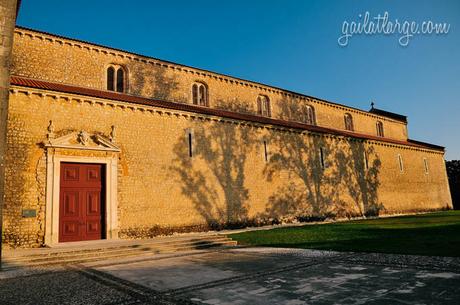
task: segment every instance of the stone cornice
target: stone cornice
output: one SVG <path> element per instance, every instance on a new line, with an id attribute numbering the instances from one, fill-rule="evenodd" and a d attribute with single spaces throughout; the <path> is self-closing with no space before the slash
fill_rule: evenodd
<path id="1" fill-rule="evenodd" d="M 14 95 L 21 94 L 28 96 L 37 96 L 43 99 L 46 97 L 61 101 L 67 102 L 86 103 L 92 106 L 96 106 L 107 107 L 111 109 L 119 108 L 123 110 L 139 111 L 148 115 L 158 115 L 164 117 L 178 118 L 183 119 L 225 123 L 261 129 L 274 130 L 282 132 L 295 133 L 321 137 L 343 141 L 354 141 L 363 142 L 375 145 L 411 150 L 420 151 L 437 154 L 444 154 L 444 150 L 431 148 L 409 143 L 396 143 L 400 141 L 388 139 L 377 140 L 370 138 L 366 138 L 365 135 L 347 135 L 333 134 L 329 133 L 275 125 L 262 122 L 257 122 L 240 119 L 228 118 L 210 114 L 206 114 L 173 109 L 167 109 L 162 107 L 139 104 L 134 104 L 127 102 L 102 98 L 92 97 L 76 94 L 67 93 L 20 86 L 12 85 L 9 92 Z"/>

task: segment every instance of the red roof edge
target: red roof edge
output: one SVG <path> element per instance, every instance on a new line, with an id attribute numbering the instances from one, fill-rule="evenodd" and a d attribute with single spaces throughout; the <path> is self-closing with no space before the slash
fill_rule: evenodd
<path id="1" fill-rule="evenodd" d="M 409 144 L 410 143 L 419 145 L 428 147 L 433 149 L 445 151 L 445 147 L 429 143 L 424 142 L 411 139 L 408 139 Z"/>
<path id="2" fill-rule="evenodd" d="M 217 116 L 231 119 L 240 120 L 284 127 L 310 131 L 366 140 L 372 140 L 389 143 L 441 151 L 444 151 L 444 147 L 436 145 L 413 140 L 404 141 L 363 134 L 342 130 L 310 125 L 298 122 L 294 122 L 248 114 L 188 104 L 178 103 L 165 101 L 109 91 L 98 90 L 89 88 L 57 83 L 16 76 L 11 76 L 11 85 L 61 92 L 119 101 L 162 108 Z"/>

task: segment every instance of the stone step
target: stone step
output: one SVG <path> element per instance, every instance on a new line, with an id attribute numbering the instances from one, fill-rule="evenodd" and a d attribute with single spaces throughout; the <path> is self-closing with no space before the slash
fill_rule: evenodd
<path id="1" fill-rule="evenodd" d="M 4 261 L 15 262 L 31 262 L 50 261 L 60 259 L 64 260 L 68 258 L 77 257 L 94 257 L 107 255 L 140 254 L 148 252 L 152 253 L 168 251 L 174 251 L 178 249 L 198 249 L 202 246 L 214 245 L 236 245 L 236 242 L 230 239 L 220 239 L 218 240 L 207 240 L 193 241 L 187 240 L 174 243 L 162 244 L 149 244 L 138 246 L 140 247 L 134 246 L 119 248 L 108 248 L 92 250 L 87 250 L 79 252 L 53 252 L 52 255 L 47 254 L 39 255 L 37 254 L 29 256 L 6 257 Z"/>
<path id="2" fill-rule="evenodd" d="M 104 255 L 113 254 L 113 255 L 117 254 L 122 255 L 126 253 L 128 254 L 133 253 L 133 254 L 138 253 L 147 252 L 151 250 L 150 248 L 123 248 L 119 249 L 102 249 L 94 251 L 71 252 L 53 253 L 53 255 L 46 255 L 48 254 L 40 255 L 34 255 L 30 257 L 21 256 L 19 257 L 8 257 L 3 260 L 10 262 L 31 262 L 50 261 L 57 260 L 75 257 L 94 257 Z"/>
<path id="3" fill-rule="evenodd" d="M 99 261 L 104 260 L 115 259 L 139 256 L 145 257 L 149 255 L 154 256 L 160 254 L 180 252 L 191 250 L 199 250 L 223 247 L 232 247 L 237 244 L 233 240 L 228 242 L 220 243 L 214 243 L 202 244 L 198 246 L 183 246 L 178 248 L 162 249 L 155 251 L 146 251 L 141 253 L 137 252 L 129 252 L 120 254 L 118 253 L 109 253 L 101 255 L 100 254 L 93 256 L 74 256 L 62 258 L 56 257 L 53 259 L 41 261 L 13 261 L 5 260 L 2 266 L 2 270 L 5 271 L 25 267 L 34 267 L 58 265 L 73 264 Z"/>
<path id="4" fill-rule="evenodd" d="M 55 265 L 83 263 L 104 260 L 124 258 L 140 256 L 142 257 L 153 256 L 157 254 L 161 254 L 222 247 L 232 247 L 237 245 L 237 242 L 223 235 L 217 235 L 215 236 L 207 236 L 188 238 L 180 238 L 167 240 L 166 238 L 161 241 L 156 240 L 123 241 L 119 243 L 113 244 L 99 245 L 95 244 L 86 249 L 78 249 L 68 246 L 61 248 L 43 249 L 42 253 L 36 252 L 29 255 L 7 255 L 3 260 L 2 270 L 9 270 L 24 267 L 33 267 Z"/>
<path id="5" fill-rule="evenodd" d="M 227 240 L 229 241 L 213 242 L 198 244 L 184 245 L 176 247 L 169 247 L 171 248 L 166 247 L 162 249 L 161 248 L 162 253 L 178 252 L 182 251 L 200 249 L 204 249 L 218 247 L 232 247 L 237 246 L 237 242 L 232 240 Z"/>
<path id="6" fill-rule="evenodd" d="M 167 237 L 155 239 L 141 240 L 124 240 L 107 243 L 103 242 L 97 242 L 94 244 L 85 244 L 81 247 L 75 243 L 68 243 L 50 248 L 30 249 L 24 251 L 18 250 L 10 250 L 4 254 L 4 258 L 11 259 L 25 257 L 27 258 L 49 256 L 60 256 L 66 254 L 76 254 L 91 253 L 99 251 L 102 252 L 113 250 L 132 249 L 140 249 L 148 247 L 159 246 L 178 245 L 182 243 L 190 243 L 227 241 L 231 239 L 223 235 L 210 235 L 212 236 L 207 236 L 188 238 L 169 238 Z"/>

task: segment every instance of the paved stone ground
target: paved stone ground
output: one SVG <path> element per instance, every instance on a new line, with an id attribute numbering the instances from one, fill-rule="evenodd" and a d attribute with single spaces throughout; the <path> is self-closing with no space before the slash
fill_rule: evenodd
<path id="1" fill-rule="evenodd" d="M 114 281 L 108 276 L 101 277 L 96 271 L 81 270 L 77 268 L 48 268 L 45 270 L 30 270 L 26 271 L 27 275 L 22 275 L 0 279 L 0 305 L 62 305 L 66 304 L 79 305 L 145 305 L 149 304 L 170 305 L 181 305 L 192 304 L 192 302 L 178 298 L 172 299 L 171 297 L 163 296 L 156 292 L 136 285 L 134 286 L 128 282 L 124 283 L 121 279 Z"/>
<path id="2" fill-rule="evenodd" d="M 290 305 L 310 304 L 460 304 L 460 258 L 429 257 L 377 254 L 361 254 L 306 250 L 266 248 L 237 248 L 229 250 L 200 251 L 141 260 L 126 259 L 98 262 L 77 266 L 11 273 L 0 273 L 0 304 L 105 304 L 109 305 L 136 304 L 284 304 Z"/>

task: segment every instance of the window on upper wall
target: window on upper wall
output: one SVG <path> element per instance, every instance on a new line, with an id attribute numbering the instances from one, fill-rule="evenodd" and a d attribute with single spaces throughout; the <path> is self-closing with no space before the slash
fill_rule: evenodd
<path id="1" fill-rule="evenodd" d="M 384 137 L 384 130 L 383 123 L 379 121 L 377 121 L 376 126 L 376 128 L 377 136 L 382 137 Z"/>
<path id="2" fill-rule="evenodd" d="M 191 129 L 187 129 L 186 132 L 186 137 L 188 150 L 188 154 L 191 159 L 193 156 L 194 151 L 193 142 L 193 130 Z"/>
<path id="3" fill-rule="evenodd" d="M 260 115 L 264 116 L 271 117 L 271 110 L 270 101 L 268 97 L 264 95 L 259 95 L 257 98 L 257 113 Z"/>
<path id="4" fill-rule="evenodd" d="M 353 131 L 354 129 L 353 123 L 353 119 L 351 115 L 352 114 L 347 113 L 344 115 L 344 119 L 345 129 L 349 131 Z"/>
<path id="5" fill-rule="evenodd" d="M 325 169 L 327 165 L 326 164 L 326 160 L 325 149 L 322 147 L 321 146 L 319 153 L 319 157 L 320 165 L 321 169 Z"/>
<path id="6" fill-rule="evenodd" d="M 423 158 L 424 166 L 425 174 L 428 174 L 429 172 L 428 160 L 425 158 Z"/>
<path id="7" fill-rule="evenodd" d="M 126 74 L 124 68 L 120 66 L 112 65 L 107 68 L 107 90 L 112 91 L 121 92 L 126 92 L 127 85 Z"/>
<path id="8" fill-rule="evenodd" d="M 193 104 L 203 106 L 209 106 L 208 95 L 208 90 L 207 86 L 203 83 L 199 82 L 197 82 L 192 85 L 192 100 Z"/>
<path id="9" fill-rule="evenodd" d="M 404 166 L 402 157 L 399 153 L 398 155 L 398 160 L 400 172 L 403 172 L 404 170 Z"/>
<path id="10" fill-rule="evenodd" d="M 268 144 L 266 140 L 263 141 L 264 149 L 264 158 L 265 162 L 268 162 L 269 158 L 268 151 Z"/>
<path id="11" fill-rule="evenodd" d="M 116 91 L 119 92 L 124 92 L 124 72 L 122 68 L 118 68 L 117 70 L 116 81 Z"/>
<path id="12" fill-rule="evenodd" d="M 369 169 L 369 162 L 368 153 L 365 151 L 364 150 L 363 156 L 364 160 L 363 158 L 364 162 L 364 169 L 367 170 Z"/>
<path id="13" fill-rule="evenodd" d="M 115 73 L 115 69 L 113 67 L 109 67 L 107 70 L 107 90 L 114 91 L 115 86 L 114 85 Z"/>
<path id="14" fill-rule="evenodd" d="M 303 110 L 303 122 L 307 124 L 314 125 L 316 125 L 316 120 L 315 111 L 313 107 L 309 105 L 306 105 Z"/>

